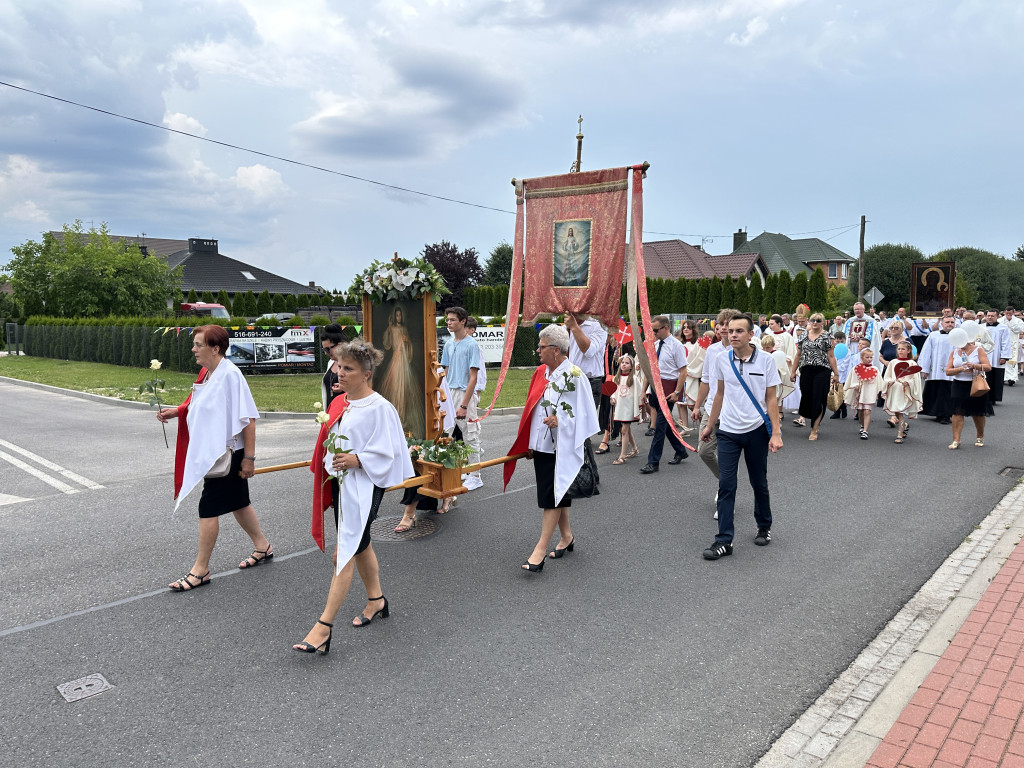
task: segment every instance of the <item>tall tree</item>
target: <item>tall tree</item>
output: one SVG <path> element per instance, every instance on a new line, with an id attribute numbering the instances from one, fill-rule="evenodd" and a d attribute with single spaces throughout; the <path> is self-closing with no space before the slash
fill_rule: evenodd
<path id="1" fill-rule="evenodd" d="M 775 301 L 774 300 L 775 312 L 780 313 L 792 313 L 792 308 L 790 305 L 792 281 L 790 273 L 785 268 L 779 272 L 777 277 Z"/>
<path id="2" fill-rule="evenodd" d="M 256 313 L 260 316 L 270 314 L 273 310 L 273 300 L 268 290 L 265 290 L 258 295 L 256 306 Z"/>
<path id="3" fill-rule="evenodd" d="M 721 303 L 723 308 L 735 308 L 735 282 L 731 276 L 728 273 L 723 280 L 722 289 L 722 294 Z"/>
<path id="4" fill-rule="evenodd" d="M 709 310 L 710 281 L 706 278 L 701 278 L 697 283 L 693 313 L 698 314 L 707 314 Z"/>
<path id="5" fill-rule="evenodd" d="M 733 303 L 736 308 L 742 312 L 746 312 L 750 311 L 749 294 L 749 288 L 745 278 L 741 277 L 736 281 L 735 297 Z"/>
<path id="6" fill-rule="evenodd" d="M 717 314 L 722 307 L 722 281 L 716 274 L 709 282 L 708 306 L 707 313 Z"/>
<path id="7" fill-rule="evenodd" d="M 916 247 L 909 244 L 882 243 L 871 246 L 865 250 L 863 260 L 865 293 L 872 287 L 877 287 L 885 297 L 881 304 L 882 308 L 897 307 L 910 301 L 911 263 L 926 261 L 924 254 Z M 855 295 L 859 281 L 860 264 L 853 263 L 850 270 L 848 284 Z"/>
<path id="8" fill-rule="evenodd" d="M 481 283 L 488 285 L 500 285 L 509 286 L 511 279 L 511 272 L 513 261 L 513 249 L 511 245 L 503 240 L 491 250 L 490 254 L 484 266 L 484 276 Z"/>
<path id="9" fill-rule="evenodd" d="M 673 313 L 685 313 L 687 285 L 687 280 L 684 278 L 679 278 L 673 283 L 672 290 L 672 298 L 670 311 Z"/>
<path id="10" fill-rule="evenodd" d="M 808 284 L 807 273 L 802 270 L 794 276 L 791 286 L 789 303 L 792 311 L 801 304 L 806 302 L 806 297 Z"/>
<path id="11" fill-rule="evenodd" d="M 1016 250 L 1014 254 L 1014 258 L 1015 260 L 1024 262 L 1024 245 L 1020 245 Z"/>
<path id="12" fill-rule="evenodd" d="M 943 250 L 933 255 L 932 261 L 956 261 L 956 283 L 966 279 L 976 290 L 977 296 L 976 301 L 959 305 L 972 307 L 979 302 L 983 308 L 995 308 L 1001 311 L 1007 304 L 1011 261 L 991 252 L 982 249 L 965 246 Z"/>
<path id="13" fill-rule="evenodd" d="M 805 300 L 812 312 L 824 312 L 828 306 L 827 287 L 824 271 L 819 267 L 813 273 L 808 283 L 806 299 Z"/>
<path id="14" fill-rule="evenodd" d="M 0 268 L 8 274 L 15 298 L 29 315 L 43 313 L 64 317 L 99 317 L 113 315 L 146 315 L 166 310 L 168 303 L 180 295 L 181 270 L 170 270 L 163 259 L 143 255 L 136 244 L 111 240 L 105 224 L 85 231 L 80 220 L 71 225 L 64 225 L 61 238 L 44 232 L 42 242 L 28 241 L 11 249 L 14 258 Z"/>
<path id="15" fill-rule="evenodd" d="M 770 316 L 776 312 L 775 306 L 775 302 L 777 294 L 778 278 L 775 274 L 769 273 L 766 279 L 765 284 L 761 312 Z"/>
<path id="16" fill-rule="evenodd" d="M 755 315 L 760 314 L 762 311 L 764 296 L 764 286 L 759 272 L 755 269 L 753 272 L 748 290 L 748 311 Z"/>
<path id="17" fill-rule="evenodd" d="M 685 312 L 689 314 L 697 313 L 695 307 L 698 279 L 687 281 L 685 304 Z"/>
<path id="18" fill-rule="evenodd" d="M 478 253 L 475 248 L 460 249 L 454 244 L 442 239 L 442 242 L 426 245 L 420 255 L 439 271 L 451 293 L 444 300 L 445 306 L 463 306 L 463 292 L 465 287 L 480 285 L 484 277 L 484 272 L 478 261 Z"/>

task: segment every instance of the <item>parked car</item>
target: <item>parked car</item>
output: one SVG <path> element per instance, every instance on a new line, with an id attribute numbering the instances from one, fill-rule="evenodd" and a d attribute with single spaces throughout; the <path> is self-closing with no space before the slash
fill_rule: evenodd
<path id="1" fill-rule="evenodd" d="M 194 303 L 182 303 L 180 311 L 182 315 L 197 316 L 208 316 L 223 319 L 230 319 L 230 314 L 224 306 L 216 303 L 196 302 Z"/>

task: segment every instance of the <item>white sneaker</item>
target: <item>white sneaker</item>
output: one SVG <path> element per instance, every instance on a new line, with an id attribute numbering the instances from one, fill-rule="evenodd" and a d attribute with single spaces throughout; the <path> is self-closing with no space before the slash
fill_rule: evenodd
<path id="1" fill-rule="evenodd" d="M 463 484 L 469 492 L 478 489 L 483 486 L 482 479 L 474 475 L 468 475 L 463 478 Z"/>

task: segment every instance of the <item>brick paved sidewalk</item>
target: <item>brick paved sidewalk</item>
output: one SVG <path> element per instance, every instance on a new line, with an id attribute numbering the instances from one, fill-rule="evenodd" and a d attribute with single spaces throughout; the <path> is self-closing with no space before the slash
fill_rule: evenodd
<path id="1" fill-rule="evenodd" d="M 976 766 L 980 768 L 1024 766 L 1024 598 L 1024 543 L 1018 544 L 941 657 L 867 763 L 870 768 Z"/>

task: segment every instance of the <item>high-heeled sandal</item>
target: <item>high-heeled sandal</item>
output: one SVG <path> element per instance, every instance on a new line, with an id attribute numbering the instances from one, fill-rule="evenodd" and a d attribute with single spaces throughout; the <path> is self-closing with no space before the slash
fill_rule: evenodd
<path id="1" fill-rule="evenodd" d="M 368 598 L 368 602 L 375 602 L 380 600 L 384 600 L 384 604 L 382 608 L 375 612 L 371 617 L 367 618 L 364 614 L 360 614 L 353 619 L 353 627 L 358 628 L 368 626 L 379 615 L 382 619 L 390 616 L 388 601 L 383 595 L 377 598 Z"/>
<path id="2" fill-rule="evenodd" d="M 549 558 L 554 559 L 558 559 L 564 556 L 566 552 L 574 552 L 574 536 L 570 543 L 567 547 L 560 549 L 556 547 L 548 556 Z"/>
<path id="3" fill-rule="evenodd" d="M 418 520 L 413 516 L 410 523 L 406 523 L 408 516 L 404 515 L 399 525 L 394 528 L 394 532 L 399 533 L 403 533 L 408 531 L 415 527 L 418 523 Z"/>
<path id="4" fill-rule="evenodd" d="M 532 573 L 536 573 L 541 572 L 546 561 L 542 560 L 539 564 L 530 563 L 528 559 L 521 567 L 523 571 L 524 570 Z"/>
<path id="5" fill-rule="evenodd" d="M 441 506 L 437 509 L 436 514 L 447 514 L 451 509 L 457 505 L 457 499 L 453 496 L 449 496 L 443 501 Z"/>
<path id="6" fill-rule="evenodd" d="M 308 642 L 304 641 L 292 646 L 293 650 L 305 653 L 312 653 L 317 652 L 325 656 L 329 651 L 331 643 L 333 631 L 333 624 L 318 620 L 317 623 L 329 627 L 329 633 L 327 639 L 320 646 L 315 646 Z"/>
<path id="7" fill-rule="evenodd" d="M 267 550 L 262 550 L 254 549 L 253 553 L 240 563 L 238 569 L 254 568 L 274 557 L 274 553 L 271 546 L 268 542 Z"/>

